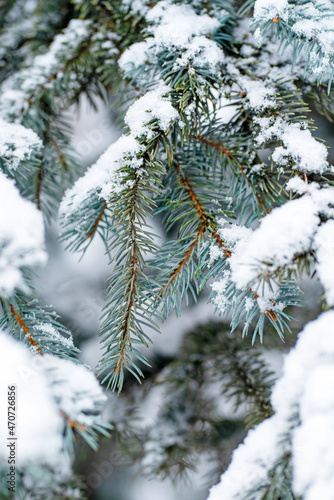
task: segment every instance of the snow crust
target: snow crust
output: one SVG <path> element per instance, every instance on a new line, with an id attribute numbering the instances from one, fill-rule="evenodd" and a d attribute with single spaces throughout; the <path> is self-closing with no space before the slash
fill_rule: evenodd
<path id="1" fill-rule="evenodd" d="M 27 266 L 45 265 L 47 259 L 47 255 L 44 249 L 44 228 L 42 215 L 37 209 L 33 203 L 21 197 L 20 193 L 15 186 L 14 181 L 9 179 L 0 171 L 0 288 L 0 295 L 5 297 L 11 295 L 15 288 L 20 288 L 24 287 L 24 281 L 22 273 L 22 267 Z"/>

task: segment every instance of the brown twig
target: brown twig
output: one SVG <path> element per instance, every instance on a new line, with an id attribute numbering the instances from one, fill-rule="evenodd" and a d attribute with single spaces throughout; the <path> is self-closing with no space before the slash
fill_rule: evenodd
<path id="1" fill-rule="evenodd" d="M 77 430 L 86 431 L 87 429 L 87 427 L 80 423 L 69 418 L 64 412 L 60 411 L 61 416 L 66 420 L 68 426 Z"/>
<path id="2" fill-rule="evenodd" d="M 186 189 L 190 200 L 192 201 L 201 221 L 201 225 L 200 225 L 195 239 L 187 251 L 185 256 L 174 269 L 170 274 L 166 283 L 163 287 L 158 298 L 162 298 L 169 285 L 172 285 L 184 266 L 186 265 L 199 242 L 200 238 L 205 232 L 208 227 L 212 226 L 212 221 L 210 217 L 206 215 L 202 206 L 189 182 L 182 173 L 179 164 L 174 164 L 175 168 L 178 174 L 181 183 Z M 216 231 L 213 231 L 211 234 L 222 249 L 227 257 L 231 257 L 231 252 L 226 248 L 225 244 Z"/>
<path id="3" fill-rule="evenodd" d="M 167 281 L 165 285 L 162 289 L 159 295 L 159 298 L 162 298 L 168 286 L 172 285 L 175 280 L 180 273 L 182 269 L 186 264 L 189 260 L 200 239 L 200 237 L 204 234 L 206 227 L 203 223 L 199 228 L 196 238 L 191 245 L 188 250 L 185 256 L 180 262 L 176 268 L 171 272 Z"/>
<path id="4" fill-rule="evenodd" d="M 192 137 L 204 143 L 213 147 L 218 150 L 223 152 L 223 154 L 224 154 L 231 158 L 234 156 L 229 150 L 217 142 L 212 141 L 200 135 L 190 134 Z"/>
<path id="5" fill-rule="evenodd" d="M 187 191 L 190 199 L 193 203 L 205 228 L 209 227 L 212 223 L 211 218 L 205 214 L 204 210 L 196 196 L 194 191 L 189 182 L 182 173 L 179 165 L 174 165 L 178 173 L 180 181 L 183 184 Z M 223 250 L 226 256 L 229 257 L 231 256 L 231 252 L 227 249 L 225 244 L 216 231 L 211 234 L 216 240 L 218 244 Z"/>
<path id="6" fill-rule="evenodd" d="M 87 239 L 92 238 L 99 224 L 102 219 L 108 204 L 104 203 L 102 209 L 100 213 L 93 224 L 90 230 L 87 234 Z"/>
<path id="7" fill-rule="evenodd" d="M 178 174 L 180 181 L 186 189 L 190 199 L 193 203 L 198 213 L 202 223 L 198 231 L 196 238 L 191 245 L 184 257 L 170 275 L 166 283 L 159 294 L 159 298 L 162 298 L 169 285 L 172 285 L 184 266 L 186 265 L 190 258 L 201 237 L 204 233 L 206 229 L 212 225 L 212 219 L 206 214 L 193 189 L 189 182 L 182 173 L 179 165 L 175 163 L 175 168 Z M 227 258 L 231 257 L 232 253 L 226 247 L 224 242 L 216 231 L 211 233 L 220 247 L 222 248 Z M 266 310 L 265 312 L 266 316 L 276 322 L 277 320 L 277 316 L 273 310 Z M 250 291 L 253 295 L 255 299 L 259 297 L 251 288 Z"/>
<path id="8" fill-rule="evenodd" d="M 22 329 L 27 338 L 27 339 L 32 346 L 37 347 L 37 352 L 42 355 L 41 349 L 39 348 L 37 343 L 33 338 L 26 325 L 24 321 L 20 315 L 15 309 L 11 303 L 9 303 L 10 308 L 11 312 L 15 319 Z"/>
<path id="9" fill-rule="evenodd" d="M 192 137 L 206 144 L 211 146 L 220 151 L 221 151 L 230 158 L 234 158 L 235 160 L 238 164 L 240 171 L 241 175 L 246 175 L 244 169 L 242 165 L 232 152 L 230 151 L 225 147 L 220 144 L 220 143 L 209 140 L 204 137 L 199 135 L 191 134 Z M 265 209 L 261 198 L 255 186 L 252 186 L 249 178 L 247 177 L 246 176 L 248 185 L 253 188 L 254 193 L 258 203 L 260 210 L 262 211 Z"/>

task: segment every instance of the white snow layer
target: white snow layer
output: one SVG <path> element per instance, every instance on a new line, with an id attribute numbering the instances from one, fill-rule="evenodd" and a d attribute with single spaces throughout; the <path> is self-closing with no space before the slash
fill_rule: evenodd
<path id="1" fill-rule="evenodd" d="M 107 398 L 103 393 L 101 386 L 91 370 L 82 365 L 73 363 L 72 361 L 49 355 L 45 355 L 46 362 L 44 368 L 44 373 L 48 380 L 53 397 L 57 403 L 58 408 L 69 419 L 85 426 L 90 426 L 99 418 L 98 415 L 104 405 Z"/>
<path id="2" fill-rule="evenodd" d="M 334 52 L 334 3 L 330 0 L 314 0 L 299 4 L 291 3 L 287 0 L 256 0 L 254 8 L 254 20 L 260 26 L 267 21 L 272 21 L 276 22 L 281 19 L 290 26 L 292 33 L 296 36 L 312 43 L 312 48 L 307 42 L 304 49 L 310 52 L 310 58 L 314 73 L 319 73 L 331 68 L 333 62 Z M 261 42 L 262 40 L 262 35 L 259 29 L 255 33 L 256 38 Z"/>
<path id="3" fill-rule="evenodd" d="M 299 199 L 289 201 L 280 207 L 274 209 L 262 219 L 259 228 L 253 231 L 235 224 L 227 224 L 223 218 L 219 222 L 218 233 L 232 254 L 228 261 L 229 268 L 221 279 L 212 284 L 212 288 L 216 293 L 213 301 L 220 313 L 224 313 L 230 303 L 227 296 L 228 287 L 232 281 L 239 290 L 247 290 L 250 286 L 256 290 L 258 295 L 257 302 L 260 309 L 264 311 L 268 308 L 268 300 L 275 299 L 277 290 L 272 290 L 273 280 L 268 287 L 270 277 L 281 268 L 292 270 L 296 256 L 304 253 L 315 252 L 316 268 L 320 280 L 325 290 L 326 300 L 329 305 L 334 305 L 334 220 L 334 187 L 320 187 L 316 182 L 308 183 L 296 176 L 288 182 L 287 189 L 302 195 Z M 210 249 L 210 266 L 218 258 L 225 258 L 224 253 L 213 242 Z M 320 216 L 331 219 L 322 224 Z M 277 302 L 273 309 L 281 307 Z"/>
<path id="4" fill-rule="evenodd" d="M 40 356 L 32 353 L 28 348 L 12 338 L 5 331 L 0 331 L 0 393 L 1 401 L 7 401 L 7 394 L 8 386 L 16 385 L 16 424 L 15 435 L 17 439 L 18 451 L 17 455 L 20 465 L 25 465 L 32 462 L 44 464 L 57 465 L 65 460 L 64 451 L 63 433 L 68 420 L 77 425 L 87 427 L 100 423 L 100 413 L 105 403 L 106 398 L 98 381 L 91 370 L 82 365 L 50 355 Z M 8 434 L 6 417 L 8 413 L 0 412 L 0 460 L 7 460 L 8 456 L 7 441 Z"/>
<path id="5" fill-rule="evenodd" d="M 285 359 L 282 377 L 277 382 L 272 395 L 272 403 L 275 414 L 250 431 L 244 441 L 234 452 L 230 466 L 222 476 L 220 483 L 211 489 L 208 500 L 260 500 L 263 495 L 263 490 L 259 490 L 260 485 L 265 486 L 271 484 L 270 472 L 282 463 L 284 454 L 289 451 L 292 455 L 293 490 L 297 496 L 301 495 L 304 500 L 332 500 L 334 495 L 334 452 L 333 448 L 334 434 L 334 337 L 333 333 L 334 311 L 328 311 L 306 326 L 301 334 L 295 347 L 290 352 Z"/>
<path id="6" fill-rule="evenodd" d="M 313 241 L 316 237 L 315 243 L 319 258 L 319 276 L 322 282 L 321 261 L 328 260 L 328 245 L 326 250 L 326 246 L 331 226 L 320 226 L 320 214 L 333 218 L 334 188 L 320 188 L 316 183 L 308 184 L 299 179 L 287 185 L 290 189 L 295 185 L 299 190 L 304 189 L 305 194 L 300 198 L 286 202 L 283 206 L 276 208 L 262 219 L 260 227 L 254 231 L 242 248 L 231 256 L 230 263 L 232 274 L 232 279 L 239 288 L 243 289 L 260 277 L 264 277 L 269 273 L 275 272 L 278 268 L 292 265 L 296 255 L 308 252 L 313 248 Z M 326 283 L 322 283 L 328 291 L 328 299 L 334 292 L 334 288 L 331 292 L 328 287 L 330 278 L 326 278 Z M 304 183 L 304 188 L 300 186 L 300 182 Z M 325 249 L 322 249 L 321 243 L 325 245 Z"/>
<path id="7" fill-rule="evenodd" d="M 47 255 L 44 249 L 44 228 L 42 215 L 38 210 L 33 203 L 22 198 L 18 190 L 15 186 L 14 181 L 9 179 L 0 171 L 0 296 L 10 296 L 16 287 L 24 287 L 24 282 L 21 269 L 25 266 L 45 265 L 47 259 Z"/>
<path id="8" fill-rule="evenodd" d="M 260 132 L 255 140 L 259 146 L 265 142 L 275 138 L 282 141 L 282 145 L 275 148 L 272 154 L 273 161 L 283 166 L 287 164 L 289 159 L 293 160 L 297 169 L 304 171 L 323 173 L 328 167 L 327 157 L 328 153 L 326 146 L 315 139 L 308 129 L 303 129 L 299 123 L 288 123 L 280 117 L 275 119 L 263 117 L 261 118 L 256 118 L 255 122 L 260 125 Z"/>
<path id="9" fill-rule="evenodd" d="M 220 24 L 218 20 L 207 15 L 208 14 L 197 15 L 193 8 L 189 5 L 176 5 L 167 0 L 163 0 L 149 10 L 146 16 L 147 21 L 151 23 L 148 29 L 148 33 L 153 36 L 147 38 L 144 42 L 140 42 L 133 45 L 124 52 L 119 61 L 120 67 L 126 72 L 135 67 L 141 66 L 145 61 L 154 58 L 156 54 L 162 50 L 175 50 L 183 52 L 176 61 L 176 66 L 180 66 L 184 67 L 190 65 L 199 67 L 208 66 L 214 68 L 225 59 L 222 51 L 216 43 L 206 37 L 219 28 Z"/>
<path id="10" fill-rule="evenodd" d="M 170 90 L 168 86 L 161 84 L 155 89 L 148 92 L 130 107 L 125 117 L 125 121 L 130 131 L 130 135 L 123 135 L 103 153 L 94 165 L 89 168 L 85 175 L 78 180 L 65 194 L 60 206 L 60 216 L 65 217 L 76 210 L 90 193 L 95 193 L 103 199 L 108 200 L 111 193 L 121 193 L 129 184 L 124 184 L 122 172 L 116 171 L 126 164 L 134 168 L 140 173 L 143 160 L 137 156 L 144 148 L 137 139 L 144 135 L 149 140 L 154 134 L 148 123 L 156 118 L 160 130 L 167 131 L 171 124 L 177 120 L 179 116 L 177 112 L 173 107 L 168 96 Z"/>
<path id="11" fill-rule="evenodd" d="M 256 0 L 254 7 L 254 19 L 262 19 L 269 20 L 279 16 L 284 19 L 286 14 L 289 7 L 288 0 Z"/>
<path id="12" fill-rule="evenodd" d="M 319 278 L 324 287 L 327 303 L 332 306 L 334 305 L 334 220 L 329 220 L 320 227 L 315 237 L 314 243 L 314 247 L 316 254 L 316 262 L 317 260 L 316 268 Z"/>
<path id="13" fill-rule="evenodd" d="M 53 75 L 57 78 L 57 72 L 64 57 L 68 57 L 90 34 L 90 30 L 91 22 L 86 20 L 72 19 L 68 25 L 61 34 L 57 35 L 46 53 L 36 56 L 29 68 L 22 69 L 4 82 L 1 87 L 0 110 L 0 115 L 5 119 L 14 119 L 19 120 L 22 112 L 28 105 L 27 101 L 32 94 L 42 85 L 47 85 L 49 78 Z"/>
<path id="14" fill-rule="evenodd" d="M 308 251 L 311 246 L 312 239 L 320 222 L 315 205 L 310 196 L 304 196 L 298 199 L 290 201 L 273 211 L 262 219 L 260 227 L 254 231 L 243 251 L 231 256 L 230 261 L 232 277 L 238 288 L 243 289 L 250 283 L 256 280 L 258 276 L 265 276 L 268 271 L 272 272 L 279 268 L 290 264 L 293 260 L 295 255 Z"/>
<path id="15" fill-rule="evenodd" d="M 7 394 L 8 386 L 16 385 L 16 427 L 15 432 L 18 464 L 23 465 L 30 462 L 39 462 L 52 465 L 59 460 L 63 443 L 62 435 L 63 427 L 63 420 L 60 415 L 51 394 L 46 380 L 36 368 L 35 363 L 37 356 L 32 354 L 27 348 L 4 332 L 0 331 L 0 399 L 3 403 L 8 400 Z M 6 463 L 9 455 L 8 440 L 7 414 L 4 403 L 0 415 L 0 460 Z"/>
<path id="16" fill-rule="evenodd" d="M 23 125 L 7 123 L 0 118 L 0 157 L 4 160 L 7 167 L 11 169 L 16 169 L 20 162 L 25 159 L 29 159 L 34 150 L 39 150 L 42 146 L 42 142 L 35 132 L 22 126 Z"/>

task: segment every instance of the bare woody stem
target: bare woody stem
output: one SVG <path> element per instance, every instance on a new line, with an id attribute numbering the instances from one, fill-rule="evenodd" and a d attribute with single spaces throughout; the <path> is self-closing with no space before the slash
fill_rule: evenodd
<path id="1" fill-rule="evenodd" d="M 178 173 L 180 181 L 186 189 L 190 199 L 193 203 L 199 215 L 201 222 L 196 238 L 191 245 L 184 257 L 170 275 L 166 283 L 159 294 L 159 298 L 162 298 L 168 287 L 172 285 L 184 266 L 186 265 L 199 242 L 200 238 L 205 232 L 208 227 L 212 227 L 213 223 L 210 217 L 206 214 L 193 189 L 189 182 L 182 173 L 179 165 L 175 163 L 175 168 Z M 227 249 L 225 244 L 215 229 L 211 234 L 215 239 L 217 243 L 224 251 L 226 258 L 230 258 L 232 254 L 231 251 Z M 268 318 L 276 322 L 277 320 L 277 316 L 273 310 L 266 310 L 265 313 Z M 250 291 L 253 295 L 255 299 L 259 297 L 257 293 L 250 289 Z M 276 303 L 273 300 L 273 305 Z"/>
<path id="2" fill-rule="evenodd" d="M 41 355 L 42 355 L 42 353 L 40 348 L 37 343 L 33 338 L 29 330 L 24 321 L 20 315 L 15 309 L 13 305 L 9 302 L 10 309 L 13 316 L 16 321 L 22 329 L 29 343 L 33 346 L 37 348 L 37 352 Z"/>
<path id="3" fill-rule="evenodd" d="M 62 417 L 66 422 L 68 426 L 76 430 L 85 431 L 87 430 L 87 427 L 80 423 L 69 418 L 64 412 L 60 411 L 60 414 Z"/>
<path id="4" fill-rule="evenodd" d="M 87 234 L 87 239 L 88 239 L 92 238 L 95 233 L 97 229 L 99 224 L 103 217 L 107 207 L 107 205 L 108 204 L 104 203 L 102 209 L 100 213 L 93 224 L 90 230 Z"/>
<path id="5" fill-rule="evenodd" d="M 200 135 L 190 134 L 193 138 L 198 140 L 205 144 L 206 144 L 220 151 L 224 154 L 230 158 L 233 158 L 238 164 L 240 171 L 241 175 L 246 175 L 243 167 L 239 161 L 232 152 L 222 145 L 220 143 L 212 141 Z M 251 186 L 251 182 L 247 176 L 247 182 L 249 186 L 253 188 L 254 194 L 257 200 L 260 210 L 264 211 L 264 206 L 260 196 L 257 190 L 254 186 Z"/>
<path id="6" fill-rule="evenodd" d="M 212 219 L 205 213 L 203 208 L 201 204 L 196 196 L 194 191 L 192 187 L 189 182 L 182 173 L 179 165 L 174 165 L 178 173 L 180 181 L 186 189 L 188 193 L 190 199 L 193 203 L 205 228 L 207 228 L 213 225 Z M 231 252 L 227 249 L 225 244 L 215 229 L 211 234 L 215 239 L 218 244 L 223 250 L 226 256 L 229 257 L 231 256 Z"/>
<path id="7" fill-rule="evenodd" d="M 162 298 L 164 294 L 168 287 L 172 285 L 177 277 L 180 273 L 182 269 L 187 263 L 191 257 L 192 254 L 194 250 L 198 244 L 201 237 L 204 234 L 206 227 L 203 223 L 199 228 L 196 238 L 191 245 L 188 250 L 185 256 L 180 262 L 177 267 L 173 270 L 168 279 L 165 285 L 162 289 L 159 295 L 159 298 Z"/>
<path id="8" fill-rule="evenodd" d="M 229 150 L 217 142 L 212 141 L 200 135 L 190 134 L 193 138 L 199 140 L 204 143 L 213 147 L 218 150 L 223 152 L 223 154 L 224 154 L 231 158 L 234 156 Z"/>
<path id="9" fill-rule="evenodd" d="M 163 287 L 158 297 L 161 299 L 169 286 L 173 284 L 179 274 L 190 259 L 202 236 L 209 227 L 212 227 L 213 222 L 209 216 L 205 212 L 192 187 L 186 177 L 182 174 L 179 164 L 174 165 L 181 183 L 185 188 L 189 197 L 197 211 L 201 222 L 196 237 L 187 251 L 185 256 L 170 274 L 166 283 Z M 226 247 L 223 241 L 215 229 L 211 234 L 222 249 L 227 257 L 231 257 L 231 252 Z"/>

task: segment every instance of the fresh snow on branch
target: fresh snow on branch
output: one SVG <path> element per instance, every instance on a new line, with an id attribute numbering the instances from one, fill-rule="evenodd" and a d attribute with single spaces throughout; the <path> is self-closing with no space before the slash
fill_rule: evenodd
<path id="1" fill-rule="evenodd" d="M 11 124 L 6 122 L 0 118 L 0 156 L 4 161 L 6 165 L 9 169 L 16 169 L 22 160 L 28 160 L 31 156 L 32 152 L 40 150 L 42 146 L 42 142 L 35 132 L 18 124 Z"/>
<path id="2" fill-rule="evenodd" d="M 53 473 L 52 483 L 62 482 L 71 477 L 72 448 L 68 446 L 68 439 L 65 432 L 66 428 L 80 433 L 93 446 L 95 442 L 95 429 L 102 431 L 105 426 L 100 415 L 106 400 L 98 381 L 91 370 L 84 366 L 74 362 L 49 355 L 40 356 L 33 353 L 26 347 L 12 338 L 5 332 L 0 329 L 0 396 L 2 401 L 7 400 L 8 387 L 15 386 L 17 402 L 15 436 L 19 445 L 17 457 L 17 463 L 24 475 L 23 480 L 27 486 L 37 480 L 41 473 L 46 468 Z M 0 415 L 0 462 L 4 467 L 8 459 L 8 434 L 6 414 Z"/>
<path id="3" fill-rule="evenodd" d="M 27 68 L 22 69 L 4 82 L 1 87 L 0 108 L 0 115 L 5 119 L 19 120 L 22 113 L 27 109 L 29 97 L 35 93 L 42 86 L 47 85 L 50 78 L 57 78 L 57 74 L 61 67 L 65 58 L 69 58 L 69 54 L 79 47 L 82 42 L 89 37 L 90 33 L 91 22 L 87 20 L 72 19 L 69 24 L 61 34 L 57 35 L 46 53 L 36 56 L 31 65 Z"/>
<path id="4" fill-rule="evenodd" d="M 22 198 L 18 190 L 15 186 L 14 181 L 9 179 L 0 171 L 0 295 L 6 297 L 11 295 L 15 288 L 20 288 L 24 287 L 24 281 L 22 269 L 27 266 L 43 265 L 46 263 L 47 255 L 44 249 L 44 227 L 42 214 L 38 210 L 33 203 Z"/>
<path id="5" fill-rule="evenodd" d="M 272 395 L 272 403 L 275 414 L 250 431 L 244 441 L 233 454 L 230 466 L 222 476 L 220 483 L 212 488 L 208 500 L 261 500 L 270 487 L 275 470 L 281 466 L 285 456 L 291 453 L 292 459 L 293 491 L 297 496 L 301 495 L 304 500 L 331 500 L 334 489 L 334 480 L 333 476 L 334 462 L 333 442 L 334 438 L 333 422 L 334 418 L 334 338 L 333 334 L 334 312 L 328 311 L 306 326 L 300 336 L 295 348 L 290 351 L 285 360 L 282 378 L 277 382 Z"/>
<path id="6" fill-rule="evenodd" d="M 34 462 L 39 462 L 53 465 L 61 460 L 63 441 L 62 435 L 64 424 L 58 410 L 47 380 L 38 368 L 37 356 L 30 352 L 28 348 L 12 338 L 1 329 L 0 334 L 0 379 L 1 401 L 7 401 L 8 386 L 15 385 L 17 389 L 18 406 L 17 417 L 17 425 L 19 440 L 19 452 L 17 458 L 21 466 Z M 7 461 L 8 455 L 6 444 L 8 435 L 6 417 L 4 410 L 0 416 L 0 457 L 1 461 Z"/>
<path id="7" fill-rule="evenodd" d="M 84 426 L 89 427 L 100 421 L 100 413 L 103 408 L 107 398 L 103 393 L 98 381 L 91 370 L 82 365 L 73 363 L 72 361 L 49 355 L 46 354 L 43 366 L 43 370 L 49 384 L 52 395 L 59 409 L 67 418 Z"/>
<path id="8" fill-rule="evenodd" d="M 334 283 L 333 274 L 328 271 L 333 267 L 332 263 L 334 252 L 334 215 L 334 187 L 320 187 L 316 182 L 308 184 L 297 177 L 293 177 L 287 185 L 287 189 L 297 192 L 301 197 L 287 202 L 281 206 L 274 209 L 262 219 L 259 228 L 253 231 L 235 224 L 227 224 L 223 218 L 219 224 L 218 233 L 232 253 L 222 277 L 211 285 L 215 293 L 213 302 L 222 315 L 231 304 L 229 297 L 231 281 L 237 289 L 247 291 L 251 286 L 256 292 L 256 300 L 260 310 L 264 313 L 267 309 L 278 310 L 284 306 L 277 299 L 279 289 L 272 279 L 277 272 L 284 270 L 284 277 L 288 271 L 295 268 L 295 262 L 298 256 L 315 251 L 316 268 L 320 280 L 324 287 L 328 304 L 334 304 Z M 217 259 L 225 259 L 224 253 L 213 242 L 210 250 L 211 264 Z M 326 223 L 322 223 L 323 218 L 330 219 Z M 246 309 L 252 305 L 249 299 Z"/>
<path id="9" fill-rule="evenodd" d="M 232 273 L 232 278 L 238 288 L 243 289 L 261 277 L 266 278 L 269 273 L 273 273 L 280 268 L 291 265 L 296 255 L 310 250 L 312 239 L 320 223 L 320 219 L 311 196 L 304 196 L 298 199 L 290 201 L 273 211 L 262 219 L 260 227 L 253 232 L 242 252 L 238 252 L 231 257 L 230 262 Z"/>
<path id="10" fill-rule="evenodd" d="M 334 191 L 332 187 L 320 189 L 316 183 L 308 184 L 297 178 L 291 180 L 287 187 L 288 189 L 303 190 L 304 194 L 300 198 L 286 202 L 283 206 L 276 208 L 262 219 L 260 227 L 254 231 L 242 249 L 234 253 L 230 260 L 230 264 L 232 272 L 232 279 L 241 290 L 260 279 L 266 280 L 281 268 L 288 269 L 292 267 L 297 256 L 313 249 L 313 243 L 321 222 L 320 216 L 333 217 Z M 324 229 L 317 237 L 317 248 L 320 253 L 319 247 Z"/>
<path id="11" fill-rule="evenodd" d="M 209 67 L 213 69 L 224 60 L 224 54 L 217 44 L 206 37 L 219 28 L 220 24 L 218 20 L 211 17 L 206 14 L 198 15 L 190 5 L 185 4 L 176 5 L 168 0 L 163 0 L 147 12 L 146 19 L 150 24 L 148 31 L 149 37 L 143 42 L 136 43 L 124 52 L 119 61 L 120 67 L 126 72 L 143 64 L 147 60 L 152 61 L 158 53 L 164 50 L 171 51 L 177 51 L 179 55 L 175 62 L 176 67 L 186 67 L 190 65 L 196 67 Z"/>
<path id="12" fill-rule="evenodd" d="M 324 287 L 327 304 L 334 307 L 334 220 L 329 220 L 319 227 L 314 240 L 314 246 L 316 258 L 316 270 L 320 280 Z"/>
<path id="13" fill-rule="evenodd" d="M 59 213 L 61 217 L 65 217 L 76 210 L 86 200 L 89 193 L 94 193 L 108 202 L 111 192 L 120 193 L 130 186 L 123 180 L 124 174 L 119 171 L 125 164 L 134 168 L 140 173 L 144 174 L 141 170 L 143 159 L 139 157 L 145 146 L 138 141 L 142 136 L 148 140 L 152 138 L 154 133 L 150 127 L 151 120 L 157 120 L 160 130 L 165 131 L 179 118 L 178 112 L 173 108 L 168 95 L 171 89 L 165 85 L 161 84 L 155 89 L 148 92 L 130 107 L 125 117 L 125 122 L 130 131 L 130 135 L 123 135 L 103 153 L 94 165 L 89 168 L 85 175 L 78 180 L 71 189 L 66 192 L 61 204 Z"/>
<path id="14" fill-rule="evenodd" d="M 150 128 L 149 121 L 156 119 L 158 120 L 159 128 L 164 131 L 167 131 L 172 123 L 178 119 L 178 112 L 173 107 L 170 101 L 168 94 L 172 89 L 166 85 L 162 84 L 156 89 L 148 92 L 134 103 L 128 110 L 125 116 L 125 122 L 134 137 L 141 137 L 143 134 L 147 139 L 151 139 L 154 135 L 154 133 Z"/>
<path id="15" fill-rule="evenodd" d="M 290 123 L 281 117 L 275 119 L 264 117 L 259 117 L 254 120 L 260 127 L 260 131 L 256 138 L 256 142 L 259 146 L 267 141 L 275 138 L 281 141 L 282 145 L 276 147 L 272 154 L 272 160 L 279 165 L 284 166 L 288 164 L 289 159 L 292 160 L 297 168 L 302 171 L 324 173 L 328 168 L 328 164 L 327 160 L 328 152 L 326 146 L 314 138 L 309 130 L 300 123 Z"/>
<path id="16" fill-rule="evenodd" d="M 256 38 L 261 42 L 267 33 L 266 21 L 275 24 L 278 22 L 284 22 L 284 28 L 281 33 L 291 44 L 296 40 L 301 40 L 305 41 L 305 49 L 313 72 L 322 74 L 327 70 L 334 71 L 334 3 L 330 0 L 314 0 L 307 2 L 300 2 L 300 4 L 286 0 L 256 0 L 254 8 L 254 21 L 259 27 L 255 34 Z"/>

